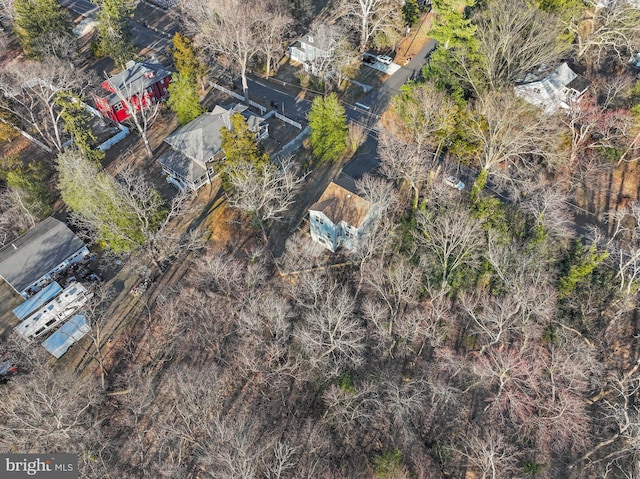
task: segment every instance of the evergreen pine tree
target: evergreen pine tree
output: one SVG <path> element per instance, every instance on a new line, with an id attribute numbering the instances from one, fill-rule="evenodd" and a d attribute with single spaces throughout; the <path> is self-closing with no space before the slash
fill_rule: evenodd
<path id="1" fill-rule="evenodd" d="M 322 161 L 336 160 L 344 153 L 347 148 L 348 128 L 344 109 L 335 94 L 333 93 L 325 97 L 317 97 L 313 102 L 311 110 L 308 115 L 308 119 L 311 132 L 311 145 L 315 156 Z"/>

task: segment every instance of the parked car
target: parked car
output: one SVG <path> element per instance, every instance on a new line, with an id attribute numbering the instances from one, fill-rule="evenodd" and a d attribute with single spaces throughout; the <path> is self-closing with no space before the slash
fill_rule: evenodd
<path id="1" fill-rule="evenodd" d="M 458 190 L 462 190 L 465 188 L 465 184 L 456 177 L 454 176 L 448 176 L 444 179 L 444 183 L 449 186 Z"/>
<path id="2" fill-rule="evenodd" d="M 384 55 L 382 55 L 377 57 L 378 62 L 388 65 L 389 65 L 392 63 L 393 59 L 391 57 Z"/>
<path id="3" fill-rule="evenodd" d="M 376 56 L 371 54 L 365 53 L 363 56 L 363 62 L 365 63 L 372 64 L 376 63 L 377 59 L 377 57 Z"/>

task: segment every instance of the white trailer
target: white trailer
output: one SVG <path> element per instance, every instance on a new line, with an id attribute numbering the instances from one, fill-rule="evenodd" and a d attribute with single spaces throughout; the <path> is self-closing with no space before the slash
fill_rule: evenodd
<path id="1" fill-rule="evenodd" d="M 26 339 L 31 340 L 39 338 L 56 327 L 71 316 L 90 299 L 93 294 L 87 290 L 84 286 L 79 283 L 72 283 L 65 289 L 58 296 L 45 306 L 40 309 L 14 328 L 15 331 Z"/>

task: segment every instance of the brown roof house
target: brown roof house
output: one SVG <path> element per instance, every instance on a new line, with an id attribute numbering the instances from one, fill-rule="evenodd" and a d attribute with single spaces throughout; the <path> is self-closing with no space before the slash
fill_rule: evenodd
<path id="1" fill-rule="evenodd" d="M 344 176 L 342 176 L 330 183 L 316 203 L 312 205 L 309 211 L 310 219 L 310 232 L 313 240 L 321 244 L 326 248 L 334 252 L 341 246 L 351 250 L 357 249 L 359 241 L 371 230 L 377 218 L 376 209 L 371 203 L 356 194 L 356 189 L 353 180 Z"/>
<path id="2" fill-rule="evenodd" d="M 225 107 L 217 105 L 212 112 L 204 113 L 189 123 L 181 127 L 163 140 L 170 145 L 172 149 L 159 157 L 158 161 L 167 177 L 167 181 L 182 190 L 189 190 L 196 191 L 203 186 L 210 183 L 216 175 L 215 164 L 226 157 L 222 147 L 221 128 L 233 129 L 231 118 L 235 113 L 241 113 L 247 122 L 248 129 L 256 135 L 256 139 L 260 141 L 268 137 L 268 125 L 265 119 L 250 112 L 245 105 L 233 104 Z"/>

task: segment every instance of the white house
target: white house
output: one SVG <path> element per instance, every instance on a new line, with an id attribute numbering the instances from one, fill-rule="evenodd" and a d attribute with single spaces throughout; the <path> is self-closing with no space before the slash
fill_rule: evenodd
<path id="1" fill-rule="evenodd" d="M 553 114 L 560 108 L 567 109 L 581 98 L 587 90 L 590 84 L 589 80 L 573 71 L 566 62 L 550 72 L 543 67 L 536 72 L 527 74 L 521 83 L 515 87 L 515 94 L 528 102 L 543 109 L 546 114 Z"/>
<path id="2" fill-rule="evenodd" d="M 359 241 L 371 230 L 377 218 L 375 208 L 366 200 L 355 193 L 355 186 L 350 178 L 340 177 L 335 182 L 331 182 L 316 203 L 312 205 L 309 211 L 311 238 L 326 248 L 334 252 L 341 246 L 351 250 L 357 249 Z"/>
<path id="3" fill-rule="evenodd" d="M 302 63 L 304 69 L 312 74 L 317 75 L 316 66 L 317 62 L 329 61 L 335 47 L 335 37 L 330 31 L 330 27 L 321 25 L 313 32 L 311 32 L 304 36 L 289 47 L 289 53 L 291 60 Z"/>

